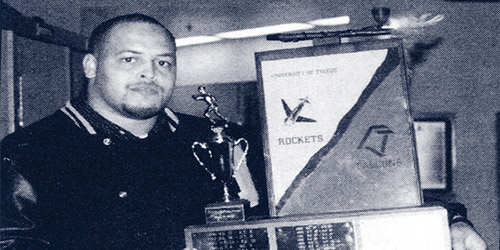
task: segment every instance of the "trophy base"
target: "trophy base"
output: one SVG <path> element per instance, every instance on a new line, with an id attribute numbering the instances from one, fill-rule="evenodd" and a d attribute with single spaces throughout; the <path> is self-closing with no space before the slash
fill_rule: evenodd
<path id="1" fill-rule="evenodd" d="M 205 208 L 205 220 L 207 224 L 214 223 L 226 222 L 231 221 L 245 221 L 247 212 L 250 206 L 250 202 L 246 200 L 241 199 L 235 200 L 227 202 L 220 202 L 208 204 Z"/>

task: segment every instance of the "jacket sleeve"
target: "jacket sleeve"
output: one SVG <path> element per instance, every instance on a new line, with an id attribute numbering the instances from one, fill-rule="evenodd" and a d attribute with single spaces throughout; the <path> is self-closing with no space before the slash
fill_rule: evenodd
<path id="1" fill-rule="evenodd" d="M 32 209 L 36 209 L 37 198 L 31 184 L 20 174 L 18 170 L 20 166 L 16 161 L 14 154 L 8 152 L 16 152 L 9 147 L 2 143 L 0 157 L 0 217 L 0 249 L 48 249 L 49 243 L 35 235 L 35 223 L 26 215 L 25 211 Z"/>

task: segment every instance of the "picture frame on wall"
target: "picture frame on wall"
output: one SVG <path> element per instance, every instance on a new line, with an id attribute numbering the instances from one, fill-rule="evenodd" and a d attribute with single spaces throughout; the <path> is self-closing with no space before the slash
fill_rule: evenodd
<path id="1" fill-rule="evenodd" d="M 416 147 L 421 186 L 424 191 L 450 191 L 452 178 L 451 174 L 452 160 L 452 147 L 451 143 L 452 139 L 451 122 L 446 119 L 415 119 L 414 124 Z"/>

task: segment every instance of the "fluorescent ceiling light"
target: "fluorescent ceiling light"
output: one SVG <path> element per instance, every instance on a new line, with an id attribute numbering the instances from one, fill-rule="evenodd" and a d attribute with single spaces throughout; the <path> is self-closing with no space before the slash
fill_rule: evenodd
<path id="1" fill-rule="evenodd" d="M 341 16 L 339 17 L 329 18 L 314 20 L 307 23 L 292 23 L 269 26 L 248 29 L 219 33 L 213 36 L 196 36 L 176 39 L 176 43 L 177 47 L 187 46 L 213 42 L 219 41 L 223 39 L 234 39 L 254 37 L 267 35 L 272 34 L 290 32 L 302 30 L 312 29 L 316 26 L 329 26 L 342 25 L 350 23 L 350 16 Z"/>
<path id="2" fill-rule="evenodd" d="M 299 23 L 290 23 L 288 24 L 284 24 L 248 29 L 226 32 L 216 34 L 216 36 L 224 38 L 233 39 L 261 36 L 271 34 L 301 30 L 310 29 L 315 27 L 311 24 Z"/>
<path id="3" fill-rule="evenodd" d="M 342 25 L 350 23 L 350 17 L 348 16 L 342 16 L 338 17 L 322 19 L 315 20 L 308 22 L 310 24 L 320 26 L 329 26 Z"/>
<path id="4" fill-rule="evenodd" d="M 193 45 L 201 44 L 206 43 L 215 42 L 223 39 L 213 36 L 192 36 L 194 37 L 190 37 L 175 39 L 176 45 L 178 47 Z"/>

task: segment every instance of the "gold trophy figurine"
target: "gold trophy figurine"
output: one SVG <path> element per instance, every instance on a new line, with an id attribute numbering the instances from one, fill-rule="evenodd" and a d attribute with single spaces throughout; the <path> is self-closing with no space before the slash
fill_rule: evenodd
<path id="1" fill-rule="evenodd" d="M 248 142 L 243 138 L 235 139 L 225 134 L 224 129 L 228 127 L 228 119 L 220 114 L 216 98 L 212 95 L 206 92 L 205 87 L 198 87 L 199 95 L 193 95 L 192 98 L 199 101 L 205 101 L 209 107 L 204 111 L 204 116 L 212 123 L 211 128 L 212 136 L 205 141 L 195 141 L 192 145 L 192 151 L 194 156 L 198 162 L 211 176 L 212 180 L 221 182 L 223 186 L 223 197 L 221 197 L 220 202 L 210 204 L 205 207 L 205 215 L 207 223 L 212 223 L 228 221 L 244 221 L 246 217 L 245 212 L 249 206 L 249 202 L 232 196 L 229 188 L 235 179 L 234 174 L 239 168 L 244 161 L 248 150 Z M 235 150 L 239 150 L 238 147 L 241 147 L 242 153 L 240 159 L 235 159 Z"/>

